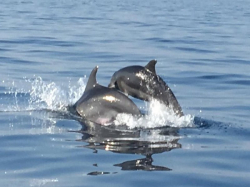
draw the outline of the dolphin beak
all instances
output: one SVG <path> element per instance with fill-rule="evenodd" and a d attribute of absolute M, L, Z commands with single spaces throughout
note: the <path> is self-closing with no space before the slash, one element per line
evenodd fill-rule
<path fill-rule="evenodd" d="M 111 83 L 108 85 L 108 88 L 115 88 L 115 85 Z"/>

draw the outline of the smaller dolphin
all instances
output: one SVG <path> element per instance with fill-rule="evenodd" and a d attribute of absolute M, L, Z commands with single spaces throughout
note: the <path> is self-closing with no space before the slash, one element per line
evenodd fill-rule
<path fill-rule="evenodd" d="M 130 114 L 135 115 L 141 115 L 141 113 L 137 106 L 127 96 L 120 92 L 115 89 L 105 87 L 98 84 L 96 80 L 96 74 L 98 69 L 97 65 L 92 71 L 90 75 L 84 92 L 80 99 L 73 105 L 73 109 L 81 116 L 86 119 L 99 124 L 104 124 L 112 122 L 116 118 L 117 114 L 122 113 Z"/>
<path fill-rule="evenodd" d="M 111 88 L 116 88 L 128 95 L 132 96 L 139 99 L 147 101 L 152 101 L 150 100 L 155 99 L 167 106 L 167 107 L 172 106 L 175 113 L 179 116 L 184 116 L 182 109 L 172 91 L 169 87 L 163 80 L 161 77 L 156 74 L 155 66 L 157 62 L 156 60 L 151 60 L 145 67 L 141 66 L 129 66 L 121 69 L 113 74 L 110 83 L 108 87 Z"/>

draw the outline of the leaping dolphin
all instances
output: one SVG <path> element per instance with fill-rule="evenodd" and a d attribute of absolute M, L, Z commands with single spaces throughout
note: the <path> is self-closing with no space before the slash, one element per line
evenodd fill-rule
<path fill-rule="evenodd" d="M 116 88 L 128 95 L 132 96 L 139 99 L 147 101 L 152 101 L 150 100 L 155 99 L 167 106 L 167 107 L 172 106 L 175 113 L 179 116 L 184 116 L 182 109 L 177 100 L 175 96 L 170 88 L 159 75 L 156 74 L 155 66 L 157 62 L 156 60 L 151 60 L 145 67 L 141 66 L 129 66 L 121 69 L 113 74 L 112 78 L 108 87 L 111 88 Z"/>
<path fill-rule="evenodd" d="M 110 88 L 102 86 L 96 82 L 96 74 L 98 69 L 97 65 L 92 71 L 90 75 L 84 92 L 80 99 L 72 106 L 78 114 L 84 118 L 99 124 L 104 124 L 112 122 L 116 118 L 117 114 L 122 113 L 130 114 L 135 115 L 141 115 L 140 111 L 133 101 L 128 98 L 127 96 L 120 92 L 115 89 Z"/>

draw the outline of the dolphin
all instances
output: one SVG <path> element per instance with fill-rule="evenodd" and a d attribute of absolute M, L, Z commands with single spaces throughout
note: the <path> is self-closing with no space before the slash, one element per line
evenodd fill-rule
<path fill-rule="evenodd" d="M 155 66 L 157 62 L 156 60 L 151 60 L 145 67 L 141 66 L 130 66 L 123 68 L 118 71 L 114 73 L 108 86 L 110 88 L 115 88 L 125 93 L 126 94 L 139 99 L 147 101 L 151 101 L 153 99 L 157 100 L 168 107 L 172 107 L 176 115 L 180 116 L 180 117 L 184 115 L 182 109 L 177 100 L 175 96 L 170 88 L 159 75 L 156 74 Z"/>
<path fill-rule="evenodd" d="M 84 92 L 80 99 L 73 105 L 73 109 L 82 117 L 93 122 L 100 124 L 105 124 L 110 123 L 116 118 L 117 114 L 122 113 L 130 114 L 140 116 L 141 112 L 131 99 L 130 99 L 125 95 L 117 90 L 112 88 L 105 87 L 97 83 L 96 78 L 96 74 L 98 69 L 97 65 L 92 71 L 90 75 Z"/>

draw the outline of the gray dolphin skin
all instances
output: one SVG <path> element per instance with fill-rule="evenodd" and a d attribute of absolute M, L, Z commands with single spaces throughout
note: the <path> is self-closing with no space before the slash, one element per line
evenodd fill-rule
<path fill-rule="evenodd" d="M 129 66 L 121 69 L 113 74 L 110 83 L 108 87 L 110 88 L 114 88 L 118 89 L 126 94 L 139 99 L 147 101 L 152 101 L 150 100 L 155 99 L 167 106 L 167 107 L 172 106 L 173 109 L 176 115 L 180 116 L 180 117 L 184 115 L 181 107 L 172 91 L 169 87 L 163 80 L 160 76 L 156 75 L 155 66 L 157 62 L 156 60 L 151 60 L 145 67 L 141 66 Z"/>
<path fill-rule="evenodd" d="M 115 89 L 110 88 L 99 85 L 96 80 L 96 74 L 98 69 L 97 65 L 92 71 L 90 75 L 84 92 L 80 99 L 75 103 L 73 107 L 79 115 L 86 119 L 94 122 L 99 124 L 103 124 L 112 122 L 116 117 L 118 113 L 123 113 L 141 116 L 141 113 L 137 106 L 127 96 L 120 92 Z"/>

